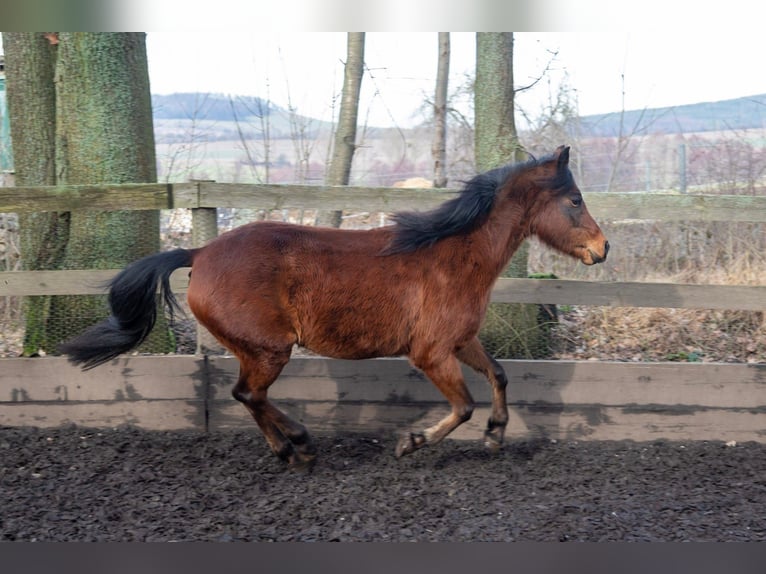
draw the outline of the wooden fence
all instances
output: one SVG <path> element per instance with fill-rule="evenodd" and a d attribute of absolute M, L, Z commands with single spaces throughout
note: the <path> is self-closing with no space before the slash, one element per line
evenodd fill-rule
<path fill-rule="evenodd" d="M 651 440 L 656 438 L 766 442 L 766 364 L 627 363 L 590 361 L 506 361 L 501 361 L 510 379 L 511 437 L 546 436 L 551 438 Z M 236 360 L 222 356 L 125 356 L 97 369 L 84 373 L 61 358 L 0 359 L 0 425 L 56 426 L 67 423 L 101 427 L 126 423 L 153 429 L 222 429 L 255 424 L 228 393 L 236 376 Z M 214 227 L 216 206 L 258 209 L 337 209 L 391 212 L 402 209 L 428 209 L 447 199 L 452 192 L 407 189 L 194 183 L 40 188 L 0 188 L 0 212 L 191 208 L 196 241 L 202 243 Z M 272 389 L 271 397 L 317 432 L 356 430 L 374 432 L 423 426 L 445 414 L 448 406 L 433 386 L 404 360 L 341 361 L 314 357 L 293 359 Z M 766 305 L 766 287 L 500 278 L 492 294 L 492 301 L 581 305 L 763 310 Z M 627 193 L 585 193 L 589 209 L 596 219 L 766 222 L 766 197 Z M 0 296 L 86 294 L 101 292 L 95 287 L 117 270 L 0 272 Z M 489 412 L 489 385 L 466 370 L 466 377 L 478 406 L 473 419 L 456 433 L 455 438 L 479 438 Z M 171 279 L 174 291 L 185 292 L 186 270 L 178 270 Z"/>

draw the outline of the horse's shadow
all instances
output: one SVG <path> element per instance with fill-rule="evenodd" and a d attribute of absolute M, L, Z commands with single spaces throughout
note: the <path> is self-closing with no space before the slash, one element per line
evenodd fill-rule
<path fill-rule="evenodd" d="M 448 447 L 440 452 L 435 452 L 435 458 L 432 465 L 436 469 L 445 469 L 467 465 L 482 467 L 502 461 L 512 465 L 532 460 L 539 453 L 551 447 L 551 441 L 543 438 L 533 438 L 517 441 L 509 441 L 497 450 L 489 450 L 479 441 L 459 441 L 460 445 L 455 448 Z M 436 445 L 433 451 L 438 451 L 441 445 Z"/>

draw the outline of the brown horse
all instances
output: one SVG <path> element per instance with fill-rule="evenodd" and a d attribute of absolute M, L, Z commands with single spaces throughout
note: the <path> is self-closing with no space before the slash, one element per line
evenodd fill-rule
<path fill-rule="evenodd" d="M 332 358 L 357 359 L 406 355 L 413 365 L 421 369 L 449 401 L 452 413 L 422 432 L 405 434 L 396 445 L 397 457 L 438 442 L 471 416 L 474 404 L 462 377 L 460 361 L 486 376 L 492 387 L 492 410 L 485 433 L 485 443 L 492 448 L 502 444 L 508 417 L 505 388 L 508 381 L 501 366 L 486 353 L 476 336 L 485 313 L 493 284 L 523 240 L 531 235 L 588 265 L 605 261 L 610 244 L 588 212 L 569 168 L 569 148 L 562 146 L 549 156 L 495 169 L 471 179 L 457 196 L 428 213 L 407 212 L 394 215 L 394 225 L 370 230 L 344 230 L 308 227 L 274 222 L 257 222 L 236 228 L 198 249 L 179 249 L 146 257 L 128 266 L 111 281 L 109 297 L 112 315 L 60 347 L 72 362 L 91 368 L 137 346 L 153 329 L 158 286 L 171 313 L 177 304 L 169 288 L 169 274 L 181 266 L 192 266 L 187 300 L 196 318 L 240 360 L 240 374 L 232 395 L 251 412 L 275 454 L 297 468 L 310 466 L 316 455 L 307 429 L 274 406 L 267 398 L 267 391 L 290 358 L 294 344 Z"/>

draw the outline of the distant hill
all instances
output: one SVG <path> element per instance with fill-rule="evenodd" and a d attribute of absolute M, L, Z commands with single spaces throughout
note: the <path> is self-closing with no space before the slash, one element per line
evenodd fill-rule
<path fill-rule="evenodd" d="M 153 114 L 155 119 L 199 119 L 223 121 L 243 120 L 253 117 L 267 116 L 279 109 L 267 100 L 255 97 L 229 96 L 222 94 L 184 93 L 175 93 L 168 95 L 152 95 Z"/>
<path fill-rule="evenodd" d="M 766 93 L 735 99 L 700 103 L 679 106 L 626 111 L 623 118 L 623 133 L 656 134 L 669 134 L 755 128 L 766 128 Z M 620 129 L 620 113 L 603 114 L 580 117 L 581 134 L 593 137 L 609 137 L 618 136 Z"/>
<path fill-rule="evenodd" d="M 270 137 L 276 139 L 292 137 L 295 131 L 300 131 L 303 137 L 314 138 L 321 131 L 329 129 L 330 123 L 292 113 L 287 110 L 268 101 L 257 97 L 237 96 L 209 93 L 176 93 L 167 95 L 152 95 L 153 117 L 155 121 L 155 130 L 160 132 L 159 141 L 181 137 L 184 131 L 188 132 L 188 126 L 193 123 L 205 127 L 207 140 L 239 139 L 240 133 L 246 137 L 259 137 L 265 121 L 268 121 Z"/>
<path fill-rule="evenodd" d="M 332 126 L 327 122 L 294 114 L 268 101 L 257 97 L 229 96 L 222 94 L 178 93 L 168 95 L 152 95 L 152 101 L 154 117 L 158 126 L 175 126 L 192 121 L 208 124 L 215 123 L 221 128 L 221 138 L 231 138 L 232 125 L 238 125 L 247 133 L 260 124 L 262 118 L 269 117 L 271 138 L 289 138 L 296 125 L 301 126 L 303 137 L 314 137 L 320 131 L 327 130 Z M 734 99 L 669 107 L 626 111 L 622 119 L 624 134 L 669 134 L 755 128 L 766 128 L 766 93 Z M 580 118 L 580 135 L 588 137 L 614 137 L 620 134 L 620 113 L 614 113 L 584 116 Z"/>
<path fill-rule="evenodd" d="M 210 93 L 175 93 L 167 95 L 151 95 L 155 130 L 159 142 L 180 141 L 187 137 L 192 123 L 205 130 L 207 141 L 235 140 L 241 137 L 258 138 L 262 136 L 264 121 L 268 119 L 270 139 L 296 138 L 315 139 L 324 134 L 332 134 L 333 126 L 331 122 L 297 114 L 261 98 Z M 372 138 L 377 137 L 388 128 L 367 127 L 366 136 Z"/>

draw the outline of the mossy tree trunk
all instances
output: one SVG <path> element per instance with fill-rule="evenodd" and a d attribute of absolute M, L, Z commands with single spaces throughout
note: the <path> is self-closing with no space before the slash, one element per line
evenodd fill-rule
<path fill-rule="evenodd" d="M 58 33 L 55 46 L 45 47 L 52 54 L 48 59 L 21 57 L 17 69 L 8 71 L 9 90 L 16 83 L 16 98 L 25 99 L 28 79 L 37 77 L 41 84 L 48 83 L 44 105 L 44 127 L 23 101 L 10 109 L 15 164 L 20 184 L 32 183 L 34 167 L 26 162 L 25 139 L 16 140 L 19 130 L 46 131 L 46 156 L 53 167 L 48 184 L 75 184 L 156 182 L 157 176 L 145 38 L 144 33 Z M 159 213 L 155 211 L 79 212 L 57 215 L 55 260 L 49 260 L 50 268 L 71 269 L 100 269 L 119 268 L 159 249 Z M 36 322 L 28 324 L 24 354 L 34 354 L 40 349 L 51 353 L 58 344 L 107 314 L 105 297 L 73 297 L 53 297 L 41 315 L 46 319 L 43 330 Z M 28 253 L 21 253 L 30 266 L 40 265 L 46 245 L 34 247 L 52 226 L 50 221 L 40 221 L 40 225 L 31 224 L 26 232 Z M 161 320 L 149 344 L 154 350 L 169 350 L 169 333 Z M 14 40 L 27 47 L 39 45 L 41 34 L 24 33 Z M 53 154 L 49 140 L 53 130 Z"/>
<path fill-rule="evenodd" d="M 475 159 L 478 172 L 483 172 L 508 163 L 522 160 L 524 155 L 517 133 L 514 115 L 513 32 L 499 33 L 476 33 L 476 71 L 474 104 L 475 110 Z M 538 305 L 524 304 L 491 304 L 480 337 L 487 350 L 493 355 L 505 358 L 536 358 L 544 356 L 549 352 L 548 329 L 540 326 Z M 514 255 L 504 273 L 504 277 L 528 277 L 528 246 L 525 242 Z"/>
<path fill-rule="evenodd" d="M 7 101 L 10 123 L 16 186 L 56 185 L 55 158 L 56 98 L 54 81 L 57 47 L 42 33 L 4 32 L 3 43 L 6 59 L 7 89 Z M 70 214 L 66 212 L 42 212 L 20 215 L 20 237 L 23 268 L 29 270 L 50 270 L 59 268 L 64 256 L 69 233 Z M 24 299 L 24 313 L 26 324 L 23 355 L 32 355 L 45 348 L 46 332 L 51 300 L 50 296 L 35 296 Z"/>

